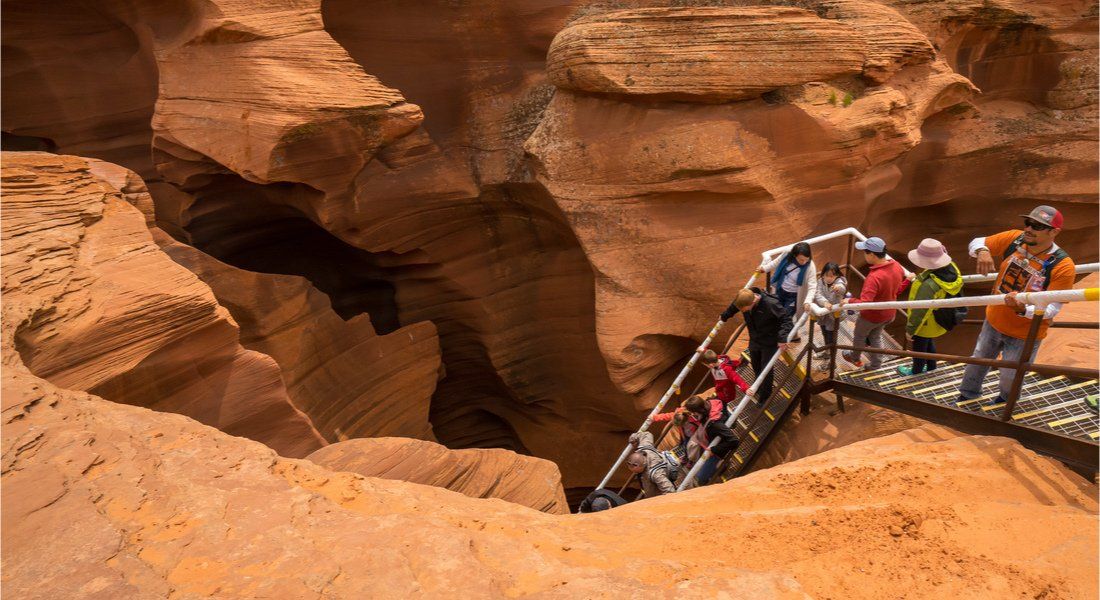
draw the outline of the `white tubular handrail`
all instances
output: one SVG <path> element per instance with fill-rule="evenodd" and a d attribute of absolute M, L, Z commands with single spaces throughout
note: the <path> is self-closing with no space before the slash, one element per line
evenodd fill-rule
<path fill-rule="evenodd" d="M 759 388 L 778 360 L 782 351 L 776 351 L 761 372 L 756 375 L 754 383 L 750 387 L 727 420 L 725 425 L 732 428 L 737 419 L 747 406 L 749 401 L 754 398 Z M 720 439 L 716 437 L 708 445 L 705 451 L 695 462 L 676 489 L 677 492 L 682 491 L 694 477 L 705 461 L 713 455 L 712 448 Z M 808 314 L 803 314 L 794 324 L 787 339 L 788 342 L 796 336 L 808 318 Z"/>
<path fill-rule="evenodd" d="M 893 309 L 932 308 L 982 306 L 1003 304 L 1006 294 L 913 301 L 869 302 L 863 303 L 846 304 L 841 307 L 840 311 L 884 310 Z M 1076 289 L 1018 293 L 1016 299 L 1019 303 L 1034 305 L 1038 308 L 1045 308 L 1048 304 L 1081 301 L 1097 301 L 1100 288 Z M 811 308 L 815 315 L 825 314 L 832 311 L 812 305 Z M 824 310 L 820 314 L 817 309 Z"/>
<path fill-rule="evenodd" d="M 822 242 L 850 235 L 860 241 L 866 241 L 868 237 L 855 228 L 850 227 L 796 242 L 783 246 L 764 251 L 762 255 L 761 267 L 775 258 L 775 256 L 784 252 L 788 252 L 796 243 L 804 242 L 811 245 Z M 903 272 L 908 276 L 911 272 L 903 267 Z M 891 258 L 887 253 L 886 257 Z"/>
<path fill-rule="evenodd" d="M 965 275 L 962 278 L 964 284 L 977 283 L 987 281 L 992 281 L 996 279 L 999 273 L 996 270 L 986 275 L 977 274 Z M 1075 274 L 1094 273 L 1100 271 L 1100 263 L 1086 263 L 1088 264 L 1075 265 Z"/>
<path fill-rule="evenodd" d="M 675 394 L 679 393 L 681 385 L 715 337 L 725 323 L 720 319 L 712 328 L 710 332 L 697 349 L 657 404 L 651 411 L 637 432 L 639 434 L 645 431 L 671 398 Z M 614 474 L 633 450 L 633 446 L 628 443 L 615 462 L 596 489 L 604 489 Z M 755 273 L 749 280 L 744 287 L 749 287 L 755 277 Z"/>
<path fill-rule="evenodd" d="M 647 429 L 656 415 L 660 413 L 672 396 L 679 393 L 681 384 L 698 362 L 702 354 L 708 347 L 725 323 L 720 320 L 712 328 L 710 332 L 683 368 L 657 404 L 651 411 L 642 425 L 637 431 L 639 434 Z M 812 244 L 850 235 L 862 241 L 868 239 L 863 234 L 854 228 L 850 227 L 800 241 Z M 628 443 L 596 489 L 601 489 L 605 487 L 633 449 L 633 447 Z M 794 244 L 768 250 L 762 253 L 762 264 L 768 261 L 778 253 L 788 251 Z M 752 285 L 756 277 L 755 272 L 742 288 L 748 288 Z"/>

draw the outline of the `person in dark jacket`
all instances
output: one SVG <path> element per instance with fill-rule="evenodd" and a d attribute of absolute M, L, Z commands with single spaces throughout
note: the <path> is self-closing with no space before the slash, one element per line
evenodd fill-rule
<path fill-rule="evenodd" d="M 742 313 L 749 333 L 749 347 L 748 351 L 753 369 L 757 377 L 776 352 L 786 348 L 788 337 L 793 327 L 792 315 L 785 309 L 778 298 L 757 287 L 739 290 L 732 303 L 721 315 L 721 320 L 726 321 L 739 312 Z M 769 371 L 762 381 L 757 391 L 756 401 L 762 407 L 771 396 L 773 381 L 773 371 Z"/>

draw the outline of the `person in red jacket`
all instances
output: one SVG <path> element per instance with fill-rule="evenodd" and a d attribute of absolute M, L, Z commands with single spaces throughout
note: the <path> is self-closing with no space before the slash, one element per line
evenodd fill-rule
<path fill-rule="evenodd" d="M 907 276 L 903 268 L 895 261 L 887 256 L 885 243 L 881 238 L 873 237 L 855 244 L 856 249 L 862 250 L 869 267 L 869 272 L 863 284 L 860 298 L 844 299 L 842 305 L 866 302 L 884 302 L 896 300 L 907 280 Z M 893 309 L 859 311 L 853 334 L 853 345 L 863 345 L 874 348 L 881 348 L 881 333 L 886 326 L 894 320 L 897 311 Z M 857 367 L 862 367 L 861 352 L 843 352 L 843 358 Z M 869 353 L 870 369 L 877 369 L 883 360 L 883 354 Z"/>
<path fill-rule="evenodd" d="M 712 350 L 707 349 L 702 356 L 702 363 L 710 371 L 715 383 L 715 393 L 717 397 L 724 405 L 734 401 L 736 397 L 735 389 L 739 389 L 742 393 L 746 393 L 750 387 L 739 375 L 736 370 L 741 362 L 726 355 L 718 355 Z"/>

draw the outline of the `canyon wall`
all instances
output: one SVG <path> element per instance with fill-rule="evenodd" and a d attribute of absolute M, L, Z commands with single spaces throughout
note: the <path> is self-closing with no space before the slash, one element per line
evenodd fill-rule
<path fill-rule="evenodd" d="M 1039 202 L 1057 205 L 1068 217 L 1062 242 L 1079 262 L 1096 259 L 1096 2 L 818 0 L 636 3 L 532 0 L 504 3 L 287 0 L 262 4 L 242 0 L 58 1 L 4 0 L 3 147 L 77 154 L 117 163 L 141 176 L 153 200 L 145 209 L 157 244 L 205 283 L 232 318 L 225 346 L 264 354 L 273 392 L 310 419 L 309 446 L 376 434 L 433 439 L 453 448 L 503 447 L 557 462 L 567 489 L 591 485 L 723 307 L 766 248 L 853 224 L 902 248 L 932 234 L 960 256 L 968 237 L 1017 225 L 1016 214 Z M 842 259 L 841 247 L 820 247 L 818 261 Z M 183 397 L 161 407 L 186 413 Z"/>

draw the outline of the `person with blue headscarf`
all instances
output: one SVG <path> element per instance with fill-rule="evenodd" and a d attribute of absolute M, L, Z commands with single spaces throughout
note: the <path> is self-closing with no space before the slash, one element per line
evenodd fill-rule
<path fill-rule="evenodd" d="M 772 273 L 769 284 L 774 290 L 781 303 L 795 322 L 807 308 L 810 302 L 817 296 L 817 269 L 812 259 L 812 251 L 810 245 L 804 241 L 793 245 L 789 251 L 764 264 L 757 270 L 757 274 Z"/>

